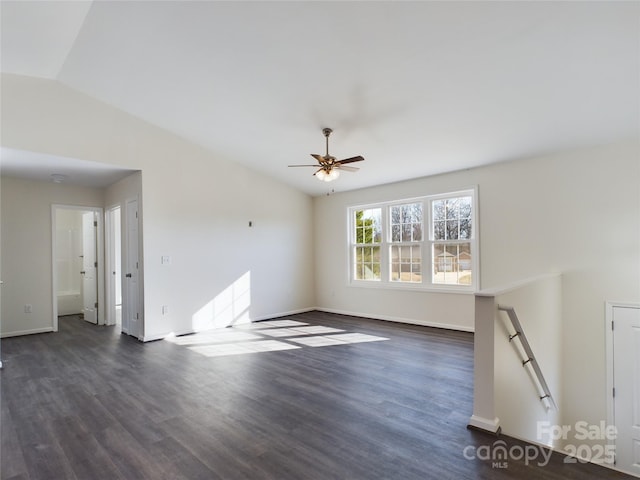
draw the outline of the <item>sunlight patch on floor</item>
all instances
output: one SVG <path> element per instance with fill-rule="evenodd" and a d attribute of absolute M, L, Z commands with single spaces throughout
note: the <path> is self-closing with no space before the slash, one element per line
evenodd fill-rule
<path fill-rule="evenodd" d="M 309 336 L 302 338 L 295 338 L 290 341 L 298 343 L 311 347 L 317 347 L 335 345 L 344 345 L 347 343 L 336 339 L 334 339 L 329 336 L 326 337 L 322 336 Z"/>
<path fill-rule="evenodd" d="M 328 333 L 343 332 L 344 330 L 339 329 L 335 328 L 316 325 L 311 326 L 300 327 L 293 330 L 301 332 L 308 334 L 323 334 Z"/>
<path fill-rule="evenodd" d="M 179 345 L 196 345 L 216 343 L 226 343 L 253 340 L 261 340 L 263 337 L 246 332 L 241 331 L 237 331 L 234 329 L 217 329 L 219 330 L 201 332 L 196 334 L 165 338 L 166 340 Z"/>
<path fill-rule="evenodd" d="M 233 328 L 244 329 L 263 329 L 277 327 L 290 327 L 305 326 L 310 324 L 302 322 L 291 320 L 274 320 L 272 321 L 263 321 L 247 324 L 239 325 Z"/>
<path fill-rule="evenodd" d="M 167 337 L 165 340 L 178 345 L 187 347 L 192 351 L 208 357 L 213 357 L 277 351 L 297 349 L 305 347 L 319 347 L 389 340 L 388 338 L 354 332 L 347 332 L 341 329 L 319 325 L 310 325 L 306 323 L 292 320 L 272 320 L 240 325 L 231 328 L 217 329 L 176 337 Z"/>
<path fill-rule="evenodd" d="M 243 354 L 296 349 L 301 347 L 273 340 L 261 340 L 251 342 L 198 346 L 188 347 L 193 351 L 209 357 Z"/>
<path fill-rule="evenodd" d="M 277 328 L 273 329 L 264 329 L 260 330 L 260 335 L 267 335 L 273 337 L 292 337 L 297 336 L 308 335 L 307 333 L 292 329 L 288 328 Z"/>
<path fill-rule="evenodd" d="M 388 338 L 359 333 L 349 333 L 345 334 L 324 336 L 315 336 L 291 339 L 292 342 L 301 343 L 305 345 L 314 347 L 321 346 L 358 343 L 388 340 Z"/>

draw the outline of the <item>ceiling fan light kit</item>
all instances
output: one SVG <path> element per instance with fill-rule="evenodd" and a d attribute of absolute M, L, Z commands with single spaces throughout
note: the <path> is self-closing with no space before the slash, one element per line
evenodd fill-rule
<path fill-rule="evenodd" d="M 329 182 L 338 178 L 340 174 L 340 170 L 355 172 L 358 168 L 350 166 L 346 166 L 343 164 L 356 162 L 365 160 L 362 156 L 358 156 L 345 159 L 339 160 L 329 154 L 329 149 L 328 145 L 329 137 L 333 130 L 329 128 L 324 128 L 322 131 L 326 139 L 326 154 L 323 156 L 316 154 L 311 154 L 312 157 L 317 160 L 318 164 L 316 165 L 289 165 L 289 167 L 307 167 L 307 166 L 319 168 L 313 175 L 320 181 Z"/>
<path fill-rule="evenodd" d="M 337 168 L 333 168 L 328 171 L 328 172 L 323 169 L 321 169 L 314 174 L 314 175 L 318 180 L 322 181 L 329 182 L 338 178 L 340 174 L 340 173 Z"/>

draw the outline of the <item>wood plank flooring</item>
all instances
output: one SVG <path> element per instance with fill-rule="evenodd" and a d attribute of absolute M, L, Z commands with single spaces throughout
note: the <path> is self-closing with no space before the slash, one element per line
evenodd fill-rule
<path fill-rule="evenodd" d="M 110 327 L 96 327 L 76 318 L 60 320 L 60 332 L 2 339 L 3 369 L 0 374 L 1 479 L 73 479 L 88 480 L 111 479 L 294 479 L 298 480 L 355 479 L 617 479 L 632 478 L 592 464 L 564 464 L 564 456 L 555 453 L 547 466 L 509 459 L 506 468 L 493 468 L 491 461 L 465 458 L 462 451 L 505 441 L 509 447 L 526 445 L 504 436 L 498 438 L 465 428 L 472 411 L 473 334 L 376 321 L 312 311 L 286 319 L 377 337 L 377 340 L 315 347 L 292 341 L 301 334 L 276 337 L 248 328 L 225 329 L 238 334 L 238 340 L 199 335 L 142 344 Z M 291 349 L 243 354 L 233 348 L 259 340 L 272 340 L 264 346 L 288 345 Z M 232 353 L 221 355 L 220 343 Z"/>

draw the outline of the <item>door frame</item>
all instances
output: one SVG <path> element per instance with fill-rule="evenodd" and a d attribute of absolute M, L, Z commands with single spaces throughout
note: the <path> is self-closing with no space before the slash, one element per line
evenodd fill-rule
<path fill-rule="evenodd" d="M 115 310 L 116 292 L 115 279 L 112 272 L 112 268 L 117 261 L 120 265 L 120 278 L 122 275 L 122 223 L 120 220 L 120 256 L 115 255 L 115 236 L 114 211 L 120 210 L 120 219 L 122 219 L 122 208 L 120 204 L 115 204 L 105 209 L 105 318 L 105 325 L 111 326 L 116 325 L 116 315 Z M 119 278 L 121 285 L 123 279 Z"/>
<path fill-rule="evenodd" d="M 84 206 L 78 205 L 52 204 L 51 209 L 51 251 L 52 273 L 52 328 L 53 332 L 58 332 L 58 311 L 57 288 L 57 267 L 56 263 L 57 237 L 57 210 L 64 210 L 92 211 L 96 213 L 97 223 L 97 261 L 98 265 L 96 270 L 98 290 L 98 325 L 105 325 L 105 313 L 104 304 L 105 296 L 104 273 L 104 215 L 102 207 Z"/>
<path fill-rule="evenodd" d="M 615 386 L 614 369 L 614 337 L 612 324 L 614 316 L 614 308 L 640 308 L 640 304 L 631 302 L 619 302 L 607 301 L 605 304 L 605 346 L 606 368 L 606 407 L 607 425 L 616 425 L 615 420 L 615 405 L 613 391 Z M 611 468 L 628 474 L 629 473 L 616 467 L 615 460 L 611 462 L 604 462 Z M 616 439 L 608 439 L 606 444 L 615 447 Z"/>

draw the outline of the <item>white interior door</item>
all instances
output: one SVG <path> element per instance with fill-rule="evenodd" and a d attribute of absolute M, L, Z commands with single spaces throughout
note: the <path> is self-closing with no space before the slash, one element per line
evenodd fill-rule
<path fill-rule="evenodd" d="M 139 231 L 138 204 L 137 200 L 129 200 L 126 204 L 126 247 L 123 288 L 123 308 L 122 331 L 139 339 L 142 335 L 140 308 L 139 281 Z"/>
<path fill-rule="evenodd" d="M 81 274 L 82 278 L 83 314 L 86 321 L 94 324 L 98 324 L 98 295 L 97 272 L 97 221 L 95 212 L 86 212 L 82 214 L 82 245 L 83 249 L 82 268 Z"/>
<path fill-rule="evenodd" d="M 614 387 L 615 391 L 614 402 L 614 416 L 617 435 L 615 443 L 616 467 L 624 471 L 640 476 L 640 308 L 622 307 L 615 306 L 613 310 L 613 341 Z"/>

